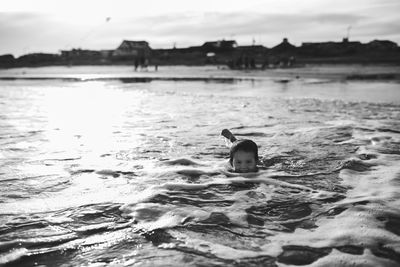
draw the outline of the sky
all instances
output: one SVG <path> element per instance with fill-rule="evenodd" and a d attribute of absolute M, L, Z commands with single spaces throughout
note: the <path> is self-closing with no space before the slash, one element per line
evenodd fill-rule
<path fill-rule="evenodd" d="M 0 55 L 11 54 L 17 57 L 29 53 L 58 53 L 62 50 L 69 50 L 75 48 L 98 50 L 116 49 L 123 40 L 147 40 L 152 48 L 171 48 L 175 46 L 179 48 L 201 45 L 206 41 L 227 40 L 236 40 L 239 45 L 263 45 L 270 48 L 280 43 L 283 38 L 288 38 L 289 42 L 297 46 L 304 42 L 340 41 L 345 37 L 349 37 L 350 41 L 360 41 L 364 43 L 374 40 L 390 40 L 400 44 L 400 0 L 188 0 L 17 0 L 1 0 L 0 11 Z"/>

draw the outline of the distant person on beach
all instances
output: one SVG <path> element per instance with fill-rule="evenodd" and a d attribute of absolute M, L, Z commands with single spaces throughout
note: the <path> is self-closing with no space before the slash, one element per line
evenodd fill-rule
<path fill-rule="evenodd" d="M 134 62 L 135 71 L 137 71 L 139 64 L 138 60 L 136 58 Z"/>
<path fill-rule="evenodd" d="M 238 140 L 229 130 L 223 128 L 221 135 L 228 139 L 232 143 L 230 148 L 229 171 L 237 173 L 242 173 L 257 172 L 258 170 L 257 163 L 259 162 L 258 153 L 258 148 L 256 143 L 251 140 L 247 139 Z"/>

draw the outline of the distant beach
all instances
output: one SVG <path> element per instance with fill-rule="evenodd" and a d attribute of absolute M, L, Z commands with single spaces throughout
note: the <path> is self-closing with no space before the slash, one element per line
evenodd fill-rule
<path fill-rule="evenodd" d="M 277 79 L 283 82 L 302 78 L 309 79 L 332 80 L 364 80 L 368 81 L 381 80 L 385 80 L 400 81 L 400 65 L 385 64 L 375 65 L 351 64 L 310 64 L 302 67 L 290 68 L 274 68 L 262 70 L 232 70 L 224 66 L 207 65 L 205 66 L 166 66 L 158 67 L 157 72 L 153 66 L 149 66 L 146 70 L 134 71 L 133 66 L 74 66 L 70 67 L 62 66 L 34 67 L 4 69 L 0 70 L 0 79 L 4 80 L 9 79 L 74 79 L 79 80 L 132 79 L 163 80 L 240 80 Z"/>

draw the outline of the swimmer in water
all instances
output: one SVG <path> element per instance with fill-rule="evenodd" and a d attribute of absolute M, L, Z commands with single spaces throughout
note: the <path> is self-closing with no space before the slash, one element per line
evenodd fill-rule
<path fill-rule="evenodd" d="M 221 131 L 221 135 L 228 139 L 232 144 L 230 148 L 230 153 L 229 168 L 231 172 L 240 173 L 258 172 L 257 162 L 259 162 L 258 153 L 258 148 L 255 142 L 251 140 L 247 139 L 238 140 L 229 130 L 225 129 Z"/>

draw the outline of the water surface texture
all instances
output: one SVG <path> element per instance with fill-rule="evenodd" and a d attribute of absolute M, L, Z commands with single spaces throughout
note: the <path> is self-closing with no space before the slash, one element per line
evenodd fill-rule
<path fill-rule="evenodd" d="M 51 68 L 52 73 L 36 72 L 36 79 L 18 79 L 25 74 L 4 71 L 2 75 L 16 78 L 0 80 L 0 265 L 13 266 L 314 266 L 399 266 L 400 260 L 400 83 L 385 81 L 338 81 L 306 78 L 288 79 L 260 78 L 260 73 L 249 79 L 237 79 L 236 73 L 224 74 L 231 79 L 174 79 L 173 71 L 157 75 L 172 78 L 150 80 L 120 79 L 115 67 L 111 69 L 113 80 L 103 73 L 91 74 L 92 68 L 82 69 L 66 76 L 78 79 L 59 79 L 65 76 L 64 69 Z M 220 133 L 223 128 L 229 128 L 238 138 L 249 138 L 258 143 L 263 170 L 256 176 L 232 176 L 223 169 L 228 159 L 228 148 Z M 195 69 L 187 68 L 184 77 L 200 77 Z M 78 75 L 90 75 L 95 79 L 86 80 Z"/>

